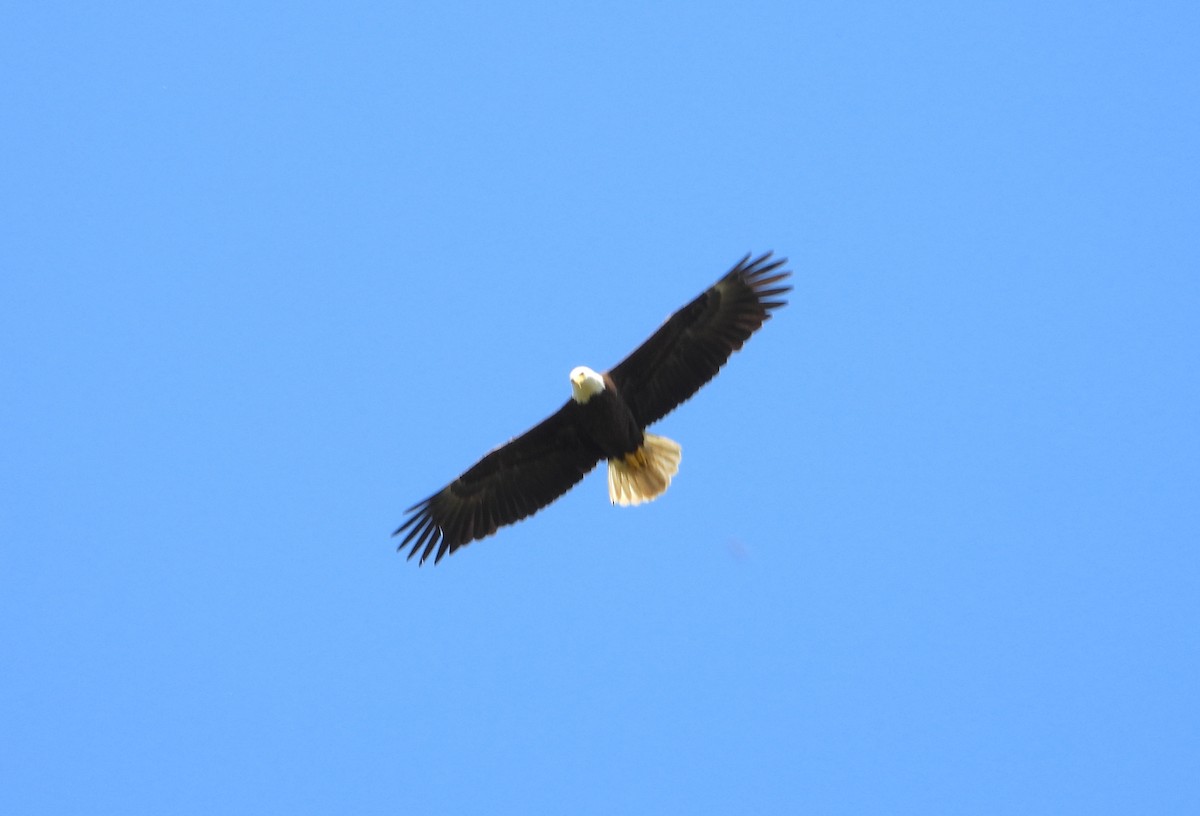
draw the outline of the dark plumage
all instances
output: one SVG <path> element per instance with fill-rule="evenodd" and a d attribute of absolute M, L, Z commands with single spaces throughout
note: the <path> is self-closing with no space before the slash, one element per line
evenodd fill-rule
<path fill-rule="evenodd" d="M 678 467 L 680 447 L 670 440 L 645 433 L 645 428 L 670 412 L 714 377 L 731 355 L 786 301 L 777 299 L 791 288 L 780 283 L 791 273 L 779 270 L 786 259 L 771 261 L 769 252 L 751 261 L 749 254 L 714 285 L 670 317 L 646 342 L 603 376 L 581 366 L 572 372 L 573 394 L 564 406 L 530 431 L 495 449 L 443 489 L 405 511 L 410 514 L 394 535 L 407 532 L 398 549 L 411 546 L 409 559 L 419 552 L 421 564 L 433 553 L 435 562 L 464 545 L 493 534 L 498 528 L 528 517 L 558 498 L 590 472 L 601 459 L 609 460 L 610 497 L 614 503 L 635 504 L 653 499 L 664 491 Z"/>

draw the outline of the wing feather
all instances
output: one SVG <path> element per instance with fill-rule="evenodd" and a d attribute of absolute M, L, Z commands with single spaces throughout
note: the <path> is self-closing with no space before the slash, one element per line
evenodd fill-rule
<path fill-rule="evenodd" d="M 569 401 L 560 410 L 524 434 L 493 450 L 442 490 L 409 508 L 406 513 L 410 514 L 393 535 L 406 534 L 397 549 L 410 547 L 409 560 L 420 552 L 420 564 L 432 555 L 435 563 L 462 546 L 495 533 L 498 528 L 526 518 L 551 503 L 581 480 L 599 461 L 601 454 L 579 433 L 576 403 Z"/>
<path fill-rule="evenodd" d="M 769 252 L 752 260 L 749 254 L 715 284 L 669 318 L 647 341 L 609 372 L 622 397 L 632 410 L 637 421 L 644 427 L 660 419 L 691 396 L 716 375 L 727 361 L 771 315 L 771 311 L 787 303 L 777 298 L 792 289 L 787 285 L 777 285 L 790 275 L 789 271 L 778 271 L 787 259 L 772 260 Z"/>

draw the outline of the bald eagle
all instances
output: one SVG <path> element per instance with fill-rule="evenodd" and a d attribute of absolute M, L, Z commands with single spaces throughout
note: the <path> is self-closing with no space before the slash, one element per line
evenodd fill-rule
<path fill-rule="evenodd" d="M 752 260 L 748 254 L 715 284 L 670 317 L 649 339 L 619 364 L 604 374 L 582 365 L 570 371 L 571 397 L 558 411 L 526 433 L 493 450 L 446 487 L 405 511 L 409 516 L 393 535 L 408 531 L 397 549 L 411 546 L 408 559 L 420 552 L 419 564 L 435 553 L 435 563 L 464 545 L 493 534 L 501 527 L 522 520 L 553 502 L 590 472 L 600 460 L 607 460 L 609 501 L 627 507 L 653 500 L 666 491 L 681 462 L 681 446 L 669 439 L 648 433 L 644 430 L 683 402 L 716 375 L 731 355 L 786 301 L 777 299 L 792 287 L 780 284 L 791 272 L 778 270 L 787 259 L 772 260 L 770 251 Z"/>

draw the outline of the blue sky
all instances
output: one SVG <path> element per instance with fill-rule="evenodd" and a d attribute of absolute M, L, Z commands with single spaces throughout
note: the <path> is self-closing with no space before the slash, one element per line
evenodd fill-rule
<path fill-rule="evenodd" d="M 0 370 L 3 380 L 0 606 L 0 811 L 7 813 L 1192 813 L 1200 811 L 1200 422 L 1200 204 L 1200 14 L 1191 3 L 582 3 L 116 3 L 96 6 L 48 2 L 5 10 L 0 28 Z M 682 471 L 663 500 L 639 509 L 612 509 L 599 471 L 539 516 L 423 569 L 397 555 L 390 535 L 408 507 L 565 401 L 572 366 L 610 367 L 748 250 L 790 257 L 792 300 L 710 386 L 655 428 L 683 445 Z"/>

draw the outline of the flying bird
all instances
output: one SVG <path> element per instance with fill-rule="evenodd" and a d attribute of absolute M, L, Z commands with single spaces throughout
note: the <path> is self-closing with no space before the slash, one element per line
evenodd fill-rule
<path fill-rule="evenodd" d="M 619 364 L 603 374 L 583 365 L 570 371 L 571 397 L 562 408 L 527 432 L 490 452 L 446 487 L 406 510 L 408 517 L 393 535 L 407 532 L 398 549 L 411 546 L 409 560 L 419 552 L 421 565 L 433 553 L 434 563 L 463 546 L 536 513 L 564 494 L 603 460 L 607 460 L 609 501 L 627 507 L 652 500 L 666 491 L 681 462 L 681 448 L 675 441 L 645 432 L 647 428 L 697 392 L 777 309 L 787 303 L 778 298 L 792 288 L 781 283 L 791 272 L 779 270 L 787 259 L 772 260 L 770 251 L 752 260 L 748 254 L 715 284 L 671 316 L 650 338 Z"/>

